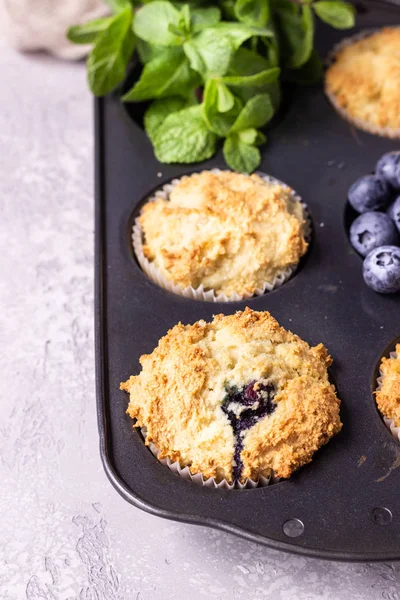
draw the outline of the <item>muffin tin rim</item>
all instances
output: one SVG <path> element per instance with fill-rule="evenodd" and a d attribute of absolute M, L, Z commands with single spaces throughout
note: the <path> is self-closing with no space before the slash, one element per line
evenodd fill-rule
<path fill-rule="evenodd" d="M 106 472 L 111 482 L 120 494 L 132 504 L 151 513 L 168 518 L 196 524 L 207 525 L 233 533 L 252 541 L 256 541 L 272 548 L 321 558 L 346 561 L 381 560 L 393 560 L 399 557 L 395 554 L 382 554 L 356 553 L 331 550 L 322 550 L 318 548 L 305 548 L 301 546 L 271 538 L 266 538 L 229 523 L 222 522 L 210 517 L 197 517 L 192 515 L 177 513 L 162 509 L 134 495 L 113 467 L 106 444 L 105 430 L 103 429 L 106 416 L 104 404 L 98 403 L 98 421 L 100 437 L 102 461 Z M 103 323 L 100 317 L 100 310 L 102 306 L 102 279 L 101 275 L 102 241 L 101 235 L 96 235 L 96 275 L 98 292 L 96 296 L 96 346 L 104 348 L 102 341 L 104 340 L 102 328 Z M 99 367 L 97 371 L 98 388 L 101 392 L 101 396 L 104 400 L 104 379 L 102 371 L 106 363 L 102 356 L 102 352 L 98 350 L 96 354 Z M 101 217 L 102 209 L 101 202 L 96 202 L 96 232 L 102 232 L 102 221 Z M 276 488 L 290 485 L 290 480 L 280 481 L 280 486 L 268 486 L 268 492 Z M 221 496 L 230 495 L 230 490 L 217 490 L 210 492 Z M 191 485 L 200 490 L 205 489 L 185 481 L 186 486 Z M 105 101 L 98 101 L 96 112 L 99 113 L 100 103 Z M 260 495 L 265 492 L 265 488 L 258 488 Z M 101 173 L 98 172 L 97 182 L 101 182 Z M 241 490 L 242 493 L 254 492 L 254 490 Z M 175 478 L 174 474 L 170 473 L 169 478 Z M 98 188 L 96 194 L 101 195 Z M 161 464 L 159 468 L 166 469 Z M 97 171 L 102 171 L 99 167 Z"/>
<path fill-rule="evenodd" d="M 247 532 L 245 536 L 254 541 L 258 541 L 264 544 L 269 545 L 273 547 L 277 547 L 277 543 L 284 547 L 281 549 L 286 549 L 290 551 L 294 551 L 298 553 L 302 553 L 322 557 L 322 555 L 325 554 L 323 557 L 326 558 L 335 558 L 345 560 L 362 560 L 364 559 L 358 554 L 357 558 L 352 551 L 348 554 L 341 551 L 338 553 L 334 550 L 329 550 L 326 552 L 319 547 L 316 549 L 312 547 L 310 553 L 310 547 L 304 551 L 302 550 L 301 546 L 290 543 L 290 544 L 277 542 L 277 540 L 273 540 L 272 542 L 268 543 L 265 538 L 254 540 L 254 534 L 250 532 L 250 533 Z M 368 552 L 364 554 L 366 560 L 389 560 L 391 556 L 393 560 L 393 553 L 397 552 L 397 548 L 395 548 L 390 555 L 379 553 L 379 558 L 375 553 L 372 557 Z M 231 527 L 231 531 L 243 536 L 243 528 L 237 531 L 235 527 Z M 289 485 L 289 482 L 284 482 L 282 482 L 281 486 L 285 483 L 285 487 Z M 175 309 L 178 303 L 172 302 L 171 306 L 173 307 L 175 303 Z M 371 325 L 376 331 L 376 325 L 374 328 L 374 323 L 372 320 Z M 221 528 L 221 526 L 219 523 L 213 525 Z M 335 460 L 333 455 L 329 460 Z M 277 316 L 280 321 L 279 312 Z M 111 455 L 108 455 L 108 458 L 111 459 Z M 97 352 L 97 358 L 99 358 L 99 354 Z M 344 252 L 341 252 L 342 257 L 344 254 Z M 102 367 L 106 366 L 103 362 Z M 221 308 L 221 305 L 218 305 L 218 308 Z M 333 554 L 338 555 L 340 556 L 333 556 Z M 204 522 L 204 518 L 200 521 Z M 274 314 L 273 310 L 270 311 Z M 177 309 L 179 311 L 179 305 Z M 266 309 L 269 309 L 268 305 Z M 221 494 L 224 492 L 218 492 Z M 222 528 L 226 529 L 226 527 L 222 527 Z M 105 271 L 105 276 L 107 273 Z M 395 556 L 398 558 L 398 555 Z M 101 273 L 98 274 L 101 275 Z M 340 363 L 339 366 L 340 369 Z M 105 266 L 107 265 L 102 265 Z M 307 339 L 309 338 L 304 338 Z M 280 486 L 275 486 L 278 487 Z M 293 515 L 296 516 L 298 515 Z M 172 517 L 175 518 L 177 517 Z"/>

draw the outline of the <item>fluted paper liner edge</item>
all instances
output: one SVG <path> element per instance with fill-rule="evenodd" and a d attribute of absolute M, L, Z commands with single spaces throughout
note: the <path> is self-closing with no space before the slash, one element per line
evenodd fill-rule
<path fill-rule="evenodd" d="M 178 461 L 173 461 L 169 458 L 158 459 L 159 451 L 157 447 L 154 443 L 150 442 L 147 446 L 160 463 L 169 468 L 174 474 L 178 475 L 184 479 L 189 480 L 200 486 L 204 486 L 213 488 L 234 490 L 232 489 L 253 489 L 259 487 L 265 487 L 280 480 L 272 475 L 268 478 L 262 476 L 257 480 L 248 479 L 243 483 L 236 481 L 231 484 L 225 479 L 218 482 L 212 477 L 206 478 L 200 473 L 192 474 L 188 466 L 181 466 Z M 141 427 L 140 431 L 144 439 L 146 439 L 146 427 Z"/>

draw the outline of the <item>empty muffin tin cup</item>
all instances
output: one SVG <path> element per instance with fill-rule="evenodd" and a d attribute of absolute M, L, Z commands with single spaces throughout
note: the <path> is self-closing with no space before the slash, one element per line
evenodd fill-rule
<path fill-rule="evenodd" d="M 206 290 L 201 284 L 197 289 L 190 286 L 185 288 L 168 280 L 156 265 L 145 257 L 143 250 L 143 231 L 138 218 L 135 219 L 132 231 L 132 242 L 134 251 L 140 266 L 147 276 L 160 287 L 180 296 L 197 300 L 212 302 L 229 302 L 246 300 L 256 296 L 260 296 L 279 287 L 289 279 L 297 269 L 297 264 L 286 269 L 277 275 L 273 281 L 265 281 L 261 287 L 256 289 L 253 293 L 243 293 L 245 294 L 234 293 L 229 297 L 222 293 L 218 294 L 212 289 Z M 301 203 L 303 211 L 303 236 L 308 243 L 311 238 L 312 227 L 308 209 L 306 205 L 297 193 L 284 183 L 273 177 L 258 172 L 257 175 L 262 178 L 265 182 L 278 184 L 289 190 L 292 199 Z M 171 183 L 166 184 L 151 197 L 147 201 L 153 201 L 158 198 L 162 198 L 168 200 L 171 192 L 176 185 L 180 182 L 180 179 L 174 179 Z M 209 172 L 217 174 L 222 171 L 218 169 L 213 169 Z"/>
<path fill-rule="evenodd" d="M 360 129 L 369 133 L 380 136 L 393 139 L 400 139 L 400 128 L 378 127 L 380 126 L 373 125 L 362 119 L 354 118 L 349 115 L 346 110 L 339 105 L 334 94 L 328 91 L 326 84 L 325 87 L 325 94 L 335 110 L 343 119 Z M 380 28 L 362 30 L 354 35 L 341 40 L 338 44 L 335 45 L 329 53 L 326 62 L 327 67 L 331 66 L 335 61 L 339 52 L 356 42 L 366 38 L 380 31 Z"/>
<path fill-rule="evenodd" d="M 230 483 L 225 479 L 218 481 L 212 477 L 206 478 L 200 473 L 192 474 L 188 466 L 181 466 L 178 461 L 173 462 L 168 458 L 159 459 L 159 451 L 157 447 L 154 443 L 151 442 L 147 444 L 149 449 L 162 465 L 166 466 L 175 474 L 198 485 L 214 488 L 231 490 L 236 489 L 240 490 L 247 489 L 253 489 L 259 487 L 265 487 L 279 480 L 273 476 L 268 478 L 264 477 L 261 477 L 257 480 L 246 479 L 244 483 L 237 481 Z M 142 427 L 140 430 L 145 441 L 146 439 L 146 428 Z"/>
<path fill-rule="evenodd" d="M 400 443 L 400 427 L 396 427 L 394 420 L 387 417 L 380 413 L 387 428 L 395 439 Z M 380 370 L 380 377 L 377 378 L 377 389 L 378 391 L 381 387 L 383 379 L 383 375 Z M 389 356 L 395 360 L 398 356 L 396 352 L 391 352 Z"/>

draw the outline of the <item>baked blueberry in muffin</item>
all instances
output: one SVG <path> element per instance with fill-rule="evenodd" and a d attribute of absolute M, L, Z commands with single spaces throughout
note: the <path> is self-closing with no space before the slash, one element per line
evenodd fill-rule
<path fill-rule="evenodd" d="M 188 288 L 197 289 L 201 286 L 207 291 L 212 290 L 217 294 L 251 296 L 267 282 L 272 283 L 286 270 L 294 268 L 307 249 L 304 209 L 302 203 L 294 198 L 294 193 L 289 187 L 265 180 L 257 175 L 250 176 L 228 171 L 206 171 L 181 178 L 171 189 L 167 198 L 159 196 L 144 205 L 139 219 L 143 240 L 142 251 L 145 257 L 165 279 L 183 290 Z"/>
<path fill-rule="evenodd" d="M 235 386 L 231 387 L 227 383 L 226 388 L 226 394 L 221 406 L 223 412 L 227 415 L 235 436 L 235 444 L 233 462 L 233 480 L 239 480 L 243 468 L 243 463 L 241 457 L 245 432 L 256 424 L 261 418 L 272 413 L 276 407 L 274 400 L 275 392 L 275 387 L 266 380 L 261 380 L 251 382 L 240 389 Z"/>
<path fill-rule="evenodd" d="M 382 358 L 380 367 L 381 379 L 381 384 L 375 393 L 377 406 L 382 415 L 394 421 L 395 427 L 400 427 L 400 344 L 397 344 L 395 354 L 388 358 Z"/>
<path fill-rule="evenodd" d="M 390 137 L 400 137 L 400 27 L 388 27 L 364 36 L 360 39 L 350 39 L 341 44 L 336 51 L 334 50 L 332 63 L 326 72 L 325 87 L 327 95 L 336 109 L 346 118 L 359 127 L 373 133 Z"/>
<path fill-rule="evenodd" d="M 327 376 L 331 360 L 322 344 L 312 347 L 297 336 L 286 330 L 267 312 L 257 312 L 247 308 L 231 316 L 218 315 L 209 323 L 201 320 L 191 325 L 178 324 L 169 331 L 152 353 L 141 357 L 142 372 L 121 384 L 121 388 L 131 395 L 127 412 L 135 421 L 134 426 L 147 428 L 146 444 L 154 443 L 159 451 L 159 459 L 168 458 L 190 468 L 191 474 L 202 473 L 205 479 L 212 477 L 218 482 L 225 479 L 230 483 L 274 475 L 285 479 L 299 467 L 311 461 L 315 452 L 341 429 L 339 410 L 340 402 Z"/>

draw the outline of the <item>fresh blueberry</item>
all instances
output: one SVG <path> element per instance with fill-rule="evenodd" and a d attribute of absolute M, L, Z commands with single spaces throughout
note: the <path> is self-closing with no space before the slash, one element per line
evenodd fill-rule
<path fill-rule="evenodd" d="M 372 249 L 385 245 L 395 245 L 399 240 L 399 236 L 395 226 L 391 218 L 387 214 L 380 212 L 370 211 L 360 215 L 355 219 L 350 228 L 350 241 L 352 245 L 358 253 L 365 257 Z"/>
<path fill-rule="evenodd" d="M 386 207 L 389 202 L 391 197 L 389 184 L 383 179 L 376 175 L 366 175 L 357 180 L 350 188 L 348 194 L 348 200 L 351 205 L 357 212 L 362 213 L 373 210 L 379 210 Z"/>
<path fill-rule="evenodd" d="M 387 213 L 389 216 L 394 222 L 399 232 L 400 232 L 400 196 L 387 208 Z"/>
<path fill-rule="evenodd" d="M 376 173 L 384 179 L 395 189 L 400 190 L 400 151 L 386 153 L 381 157 L 376 166 Z"/>
<path fill-rule="evenodd" d="M 389 245 L 376 248 L 369 253 L 365 259 L 363 265 L 363 274 L 366 284 L 375 291 L 384 294 L 395 293 L 400 291 L 400 247 Z"/>

